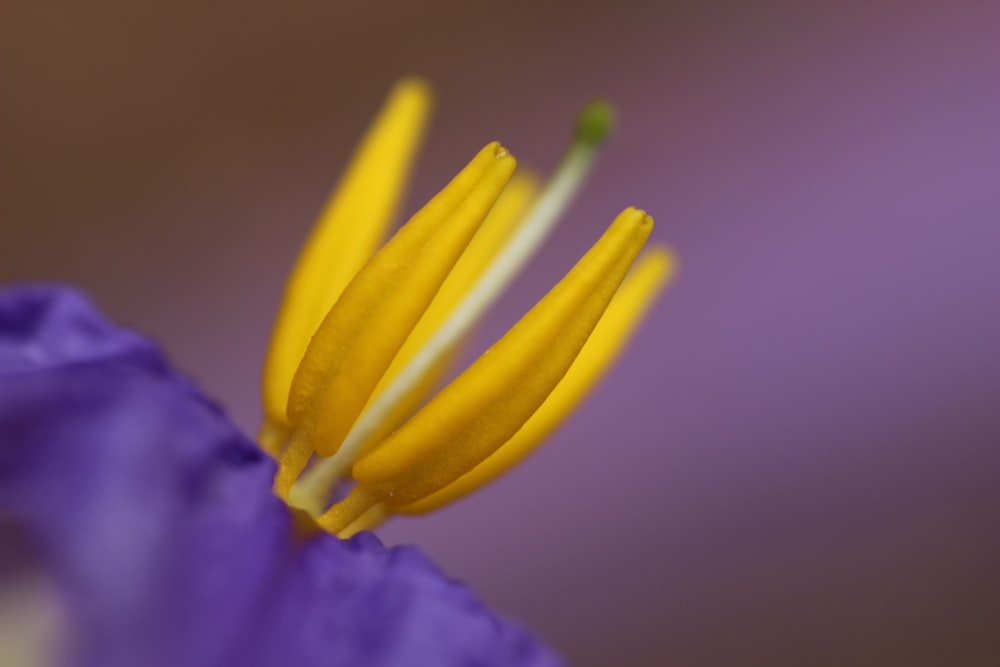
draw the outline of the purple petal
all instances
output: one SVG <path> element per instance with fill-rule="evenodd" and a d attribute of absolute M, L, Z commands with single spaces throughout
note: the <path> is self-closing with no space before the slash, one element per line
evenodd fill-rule
<path fill-rule="evenodd" d="M 54 288 L 0 290 L 0 515 L 11 517 L 35 538 L 46 571 L 56 583 L 71 624 L 69 664 L 82 666 L 349 665 L 504 665 L 547 666 L 561 663 L 525 632 L 483 608 L 465 587 L 448 579 L 412 548 L 386 549 L 370 534 L 346 542 L 324 535 L 303 541 L 294 538 L 289 510 L 270 492 L 275 464 L 231 424 L 220 409 L 172 371 L 152 343 L 106 322 L 80 294 Z"/>
<path fill-rule="evenodd" d="M 525 631 L 487 611 L 463 585 L 449 579 L 412 547 L 385 549 L 371 533 L 362 533 L 347 541 L 316 539 L 296 553 L 294 566 L 285 571 L 274 599 L 274 610 L 265 624 L 265 652 L 243 664 L 266 665 L 288 664 L 303 667 L 342 665 L 401 667 L 413 665 L 449 665 L 475 667 L 525 666 L 554 667 L 563 663 Z"/>
<path fill-rule="evenodd" d="M 152 344 L 138 335 L 107 322 L 83 295 L 69 288 L 40 285 L 28 285 L 15 288 L 0 289 L 0 376 L 41 369 L 94 361 L 113 356 L 130 356 L 139 364 L 157 364 L 165 370 L 159 355 Z"/>

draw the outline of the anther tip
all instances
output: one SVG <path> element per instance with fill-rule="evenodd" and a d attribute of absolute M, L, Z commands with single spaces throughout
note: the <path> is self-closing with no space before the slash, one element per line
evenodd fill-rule
<path fill-rule="evenodd" d="M 631 206 L 623 211 L 622 215 L 633 221 L 640 228 L 651 228 L 654 223 L 653 217 L 643 209 Z"/>
<path fill-rule="evenodd" d="M 610 132 L 614 124 L 614 109 L 608 101 L 601 99 L 595 99 L 584 106 L 579 115 L 577 121 L 575 133 L 576 140 L 585 144 L 593 146 L 599 145 Z"/>
<path fill-rule="evenodd" d="M 430 99 L 433 95 L 433 89 L 430 83 L 426 80 L 418 76 L 411 75 L 404 77 L 397 81 L 393 89 L 395 93 L 415 95 Z"/>
<path fill-rule="evenodd" d="M 645 211 L 640 209 L 640 211 L 642 218 L 640 225 L 644 228 L 652 228 L 654 224 L 654 220 L 652 216 Z"/>

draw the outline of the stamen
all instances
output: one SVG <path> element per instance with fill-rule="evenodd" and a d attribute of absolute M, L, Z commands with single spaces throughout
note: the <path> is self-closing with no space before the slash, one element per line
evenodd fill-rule
<path fill-rule="evenodd" d="M 671 279 L 676 267 L 676 260 L 672 251 L 664 247 L 657 247 L 643 254 L 630 272 L 605 313 L 566 374 L 542 405 L 516 434 L 488 458 L 450 485 L 413 504 L 392 509 L 393 513 L 413 515 L 428 513 L 460 499 L 481 488 L 522 462 L 576 409 L 626 346 L 631 336 L 658 295 Z"/>
<path fill-rule="evenodd" d="M 613 118 L 611 107 L 604 101 L 595 101 L 585 107 L 578 119 L 573 143 L 545 190 L 518 229 L 436 331 L 363 411 L 348 433 L 335 456 L 317 463 L 296 485 L 292 502 L 315 508 L 323 504 L 329 488 L 353 463 L 369 443 L 377 442 L 401 411 L 401 407 L 416 393 L 414 389 L 426 385 L 426 380 L 479 320 L 548 237 L 561 216 L 582 186 L 592 166 L 601 142 L 611 129 Z"/>
<path fill-rule="evenodd" d="M 339 532 L 379 502 L 395 507 L 411 504 L 451 483 L 483 461 L 520 429 L 561 380 L 590 335 L 652 229 L 652 219 L 642 211 L 628 208 L 557 286 L 470 367 L 373 452 L 361 459 L 352 469 L 358 484 L 344 500 L 334 505 L 317 522 L 329 532 Z"/>
<path fill-rule="evenodd" d="M 431 105 L 431 92 L 422 80 L 403 80 L 392 91 L 380 114 L 359 146 L 340 185 L 329 200 L 289 279 L 265 363 L 262 388 L 266 422 L 259 439 L 266 450 L 277 456 L 288 437 L 286 409 L 291 383 L 311 337 L 327 312 L 347 285 L 382 242 L 402 196 L 427 123 Z"/>
<path fill-rule="evenodd" d="M 380 381 L 368 405 L 372 406 L 440 328 L 489 265 L 524 219 L 524 214 L 537 193 L 537 181 L 534 175 L 517 172 L 512 178 L 494 207 L 450 273 L 426 312 L 412 332 Z M 396 406 L 391 415 L 382 420 L 361 450 L 375 445 L 410 416 L 427 396 L 450 365 L 453 354 L 446 354 L 423 377 Z"/>
<path fill-rule="evenodd" d="M 279 457 L 284 448 L 291 433 L 290 427 L 284 422 L 277 422 L 266 416 L 258 433 L 257 441 L 263 450 L 270 453 L 275 457 Z"/>
<path fill-rule="evenodd" d="M 351 537 L 355 534 L 367 530 L 371 530 L 382 524 L 390 515 L 390 511 L 385 504 L 380 503 L 374 506 L 336 535 L 342 539 L 347 539 Z"/>
<path fill-rule="evenodd" d="M 295 430 L 280 463 L 275 491 L 285 497 L 313 451 L 325 457 L 334 453 L 392 360 L 507 183 L 515 167 L 515 160 L 496 142 L 485 147 L 453 181 L 417 213 L 357 274 L 317 329 L 298 368 L 288 396 L 288 417 Z"/>

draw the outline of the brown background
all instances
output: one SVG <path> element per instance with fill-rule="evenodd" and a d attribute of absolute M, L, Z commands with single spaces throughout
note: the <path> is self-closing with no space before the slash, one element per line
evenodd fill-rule
<path fill-rule="evenodd" d="M 484 326 L 484 343 L 497 335 L 556 279 L 624 205 L 647 207 L 659 221 L 655 237 L 678 246 L 684 266 L 679 280 L 616 370 L 578 416 L 529 465 L 470 501 L 431 518 L 391 525 L 384 539 L 420 543 L 449 573 L 469 581 L 490 603 L 532 625 L 578 665 L 1000 665 L 998 425 L 997 185 L 1000 181 L 999 8 L 989 2 L 470 2 L 99 2 L 6 0 L 0 12 L 0 279 L 67 280 L 88 289 L 111 315 L 155 336 L 249 431 L 256 425 L 258 369 L 284 277 L 316 211 L 386 89 L 402 74 L 428 77 L 438 90 L 438 115 L 406 210 L 411 210 L 486 141 L 501 138 L 523 162 L 544 170 L 556 164 L 578 105 L 596 94 L 614 99 L 623 120 L 591 183 L 553 241 Z"/>

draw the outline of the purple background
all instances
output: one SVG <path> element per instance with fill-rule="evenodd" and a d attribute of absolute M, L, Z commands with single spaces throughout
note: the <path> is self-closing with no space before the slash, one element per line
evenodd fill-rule
<path fill-rule="evenodd" d="M 69 280 L 90 290 L 112 315 L 156 336 L 249 429 L 256 427 L 259 366 L 283 281 L 311 220 L 387 88 L 402 73 L 424 74 L 439 90 L 438 115 L 406 210 L 410 212 L 487 140 L 501 138 L 524 163 L 548 170 L 558 158 L 577 106 L 596 93 L 615 100 L 622 120 L 588 189 L 549 246 L 484 326 L 483 344 L 493 339 L 552 284 L 624 205 L 642 205 L 658 219 L 655 238 L 680 250 L 683 271 L 621 363 L 579 413 L 529 465 L 467 502 L 427 519 L 398 521 L 382 532 L 389 542 L 416 542 L 498 608 L 527 620 L 579 665 L 1000 665 L 1000 319 L 997 256 L 1000 226 L 1000 5 L 988 2 L 741 2 L 485 3 L 445 0 L 416 3 L 158 3 L 13 0 L 0 11 L 0 278 Z"/>

